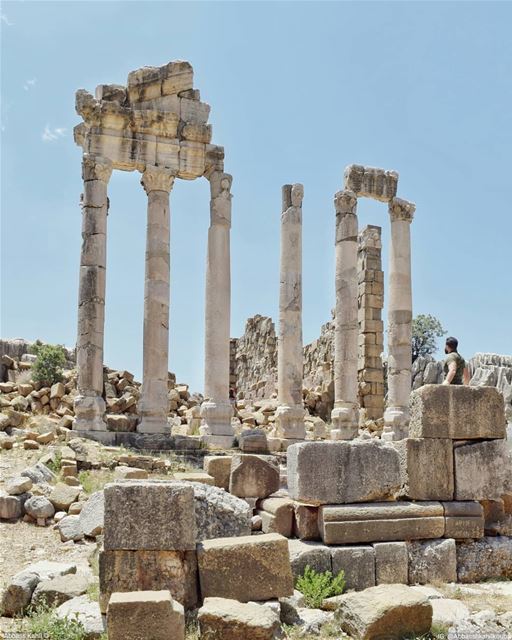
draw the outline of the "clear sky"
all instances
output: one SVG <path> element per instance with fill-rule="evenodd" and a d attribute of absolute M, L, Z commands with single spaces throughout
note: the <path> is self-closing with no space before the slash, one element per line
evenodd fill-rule
<path fill-rule="evenodd" d="M 74 90 L 104 83 L 125 83 L 128 72 L 145 65 L 161 65 L 175 59 L 189 60 L 195 68 L 195 85 L 212 108 L 213 140 L 226 148 L 226 171 L 233 175 L 232 280 L 232 336 L 242 334 L 246 318 L 257 313 L 277 318 L 279 271 L 279 225 L 282 183 L 304 183 L 304 342 L 314 340 L 334 305 L 334 193 L 342 187 L 343 168 L 354 162 L 399 171 L 399 195 L 418 204 L 412 231 L 414 313 L 433 313 L 450 333 L 458 336 L 465 357 L 479 350 L 512 354 L 512 37 L 512 4 L 508 2 L 28 2 L 2 2 L 1 221 L 1 337 L 36 339 L 75 345 L 80 235 L 81 151 L 73 142 L 72 129 L 80 120 L 74 110 Z M 136 173 L 115 172 L 110 183 L 105 358 L 107 365 L 141 373 L 146 197 Z M 197 391 L 203 387 L 204 273 L 210 194 L 206 180 L 179 181 L 172 190 L 170 369 Z M 389 224 L 386 205 L 360 200 L 360 224 L 382 224 L 386 262 Z"/>

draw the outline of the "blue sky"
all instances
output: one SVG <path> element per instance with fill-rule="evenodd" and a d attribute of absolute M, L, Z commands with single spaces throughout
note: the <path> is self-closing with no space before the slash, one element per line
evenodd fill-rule
<path fill-rule="evenodd" d="M 210 105 L 215 142 L 226 147 L 226 171 L 233 173 L 232 281 L 232 336 L 242 334 L 246 318 L 257 313 L 278 317 L 280 185 L 290 182 L 304 183 L 304 342 L 314 340 L 334 305 L 334 193 L 341 188 L 344 166 L 355 162 L 399 171 L 399 195 L 418 204 L 412 230 L 414 312 L 437 315 L 449 333 L 458 336 L 465 357 L 479 350 L 512 354 L 511 181 L 512 153 L 512 4 L 507 2 L 75 2 L 2 2 L 1 219 L 1 336 L 44 340 L 74 346 L 80 242 L 81 150 L 73 143 L 72 128 L 80 121 L 74 110 L 74 92 L 81 87 L 93 92 L 99 83 L 125 83 L 128 72 L 145 65 L 160 65 L 174 59 L 188 59 L 195 68 L 195 85 Z M 115 172 L 110 183 L 105 362 L 112 366 L 141 372 L 146 197 L 136 174 Z M 203 384 L 204 275 L 210 194 L 206 180 L 178 181 L 172 192 L 170 370 L 199 390 Z M 386 205 L 360 200 L 360 224 L 382 224 L 386 265 L 389 222 Z"/>

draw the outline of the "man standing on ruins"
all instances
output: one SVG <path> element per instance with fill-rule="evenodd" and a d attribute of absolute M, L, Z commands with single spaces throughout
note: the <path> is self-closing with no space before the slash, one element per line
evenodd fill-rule
<path fill-rule="evenodd" d="M 445 353 L 447 357 L 444 363 L 444 370 L 445 378 L 443 384 L 464 385 L 462 384 L 469 385 L 469 372 L 464 359 L 457 351 L 458 345 L 458 340 L 454 337 L 447 337 L 445 345 Z"/>

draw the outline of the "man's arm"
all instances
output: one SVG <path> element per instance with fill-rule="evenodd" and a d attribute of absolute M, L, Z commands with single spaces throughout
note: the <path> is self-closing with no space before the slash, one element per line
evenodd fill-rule
<path fill-rule="evenodd" d="M 463 377 L 464 385 L 469 385 L 470 379 L 470 374 L 469 369 L 467 366 L 464 368 Z"/>
<path fill-rule="evenodd" d="M 452 381 L 455 376 L 457 368 L 457 364 L 453 361 L 449 363 L 448 367 L 449 369 L 446 377 L 444 381 L 443 380 L 443 384 L 451 384 Z"/>

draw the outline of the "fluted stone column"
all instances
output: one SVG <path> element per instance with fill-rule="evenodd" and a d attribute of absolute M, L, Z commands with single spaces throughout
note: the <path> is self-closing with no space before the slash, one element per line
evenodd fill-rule
<path fill-rule="evenodd" d="M 334 406 L 331 416 L 332 425 L 331 438 L 345 440 L 355 438 L 358 433 L 358 289 L 357 262 L 358 238 L 357 197 L 353 191 L 344 190 L 337 193 L 335 197 L 336 221 L 336 274 L 335 278 L 336 298 L 335 333 L 334 388 Z"/>
<path fill-rule="evenodd" d="M 148 165 L 142 176 L 141 182 L 148 196 L 146 253 L 145 258 L 144 325 L 143 338 L 143 379 L 139 410 L 142 417 L 137 431 L 145 433 L 162 433 L 168 431 L 168 351 L 169 329 L 170 273 L 170 225 L 169 194 L 174 182 L 175 176 L 169 171 Z"/>
<path fill-rule="evenodd" d="M 104 418 L 106 405 L 103 396 L 103 354 L 106 280 L 106 239 L 108 206 L 107 187 L 112 171 L 112 163 L 106 158 L 84 154 L 82 165 L 82 176 L 84 183 L 84 190 L 82 198 L 82 241 L 80 265 L 77 344 L 78 393 L 74 403 L 75 413 L 74 430 L 107 430 Z"/>
<path fill-rule="evenodd" d="M 229 400 L 230 348 L 230 298 L 231 294 L 230 271 L 231 184 L 233 176 L 217 170 L 208 175 L 211 193 L 210 211 L 211 223 L 208 232 L 205 309 L 205 399 L 201 408 L 201 415 L 204 419 L 203 440 L 210 445 L 221 448 L 232 447 L 234 431 L 230 421 L 234 411 Z"/>
<path fill-rule="evenodd" d="M 411 342 L 412 322 L 411 252 L 410 245 L 410 226 L 415 210 L 413 203 L 394 197 L 389 204 L 389 211 L 391 223 L 391 234 L 389 260 L 388 315 L 388 392 L 387 406 L 384 415 L 384 425 L 383 440 L 398 440 L 407 437 L 409 420 L 409 399 L 411 388 L 411 374 L 412 352 Z"/>
<path fill-rule="evenodd" d="M 276 432 L 279 438 L 302 440 L 306 437 L 302 392 L 303 382 L 302 306 L 302 212 L 303 184 L 283 185 L 282 192 L 281 240 L 279 319 L 278 359 L 278 407 L 276 413 Z"/>

